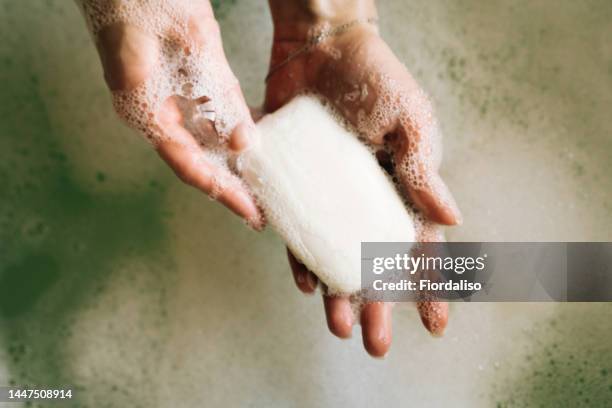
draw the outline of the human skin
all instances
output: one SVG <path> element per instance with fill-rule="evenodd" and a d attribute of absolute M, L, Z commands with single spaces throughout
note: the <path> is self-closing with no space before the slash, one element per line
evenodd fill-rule
<path fill-rule="evenodd" d="M 156 151 L 182 181 L 212 196 L 257 229 L 263 228 L 263 218 L 250 193 L 234 174 L 206 159 L 205 148 L 198 142 L 198 138 L 220 138 L 213 121 L 198 129 L 205 135 L 193 135 L 184 124 L 184 114 L 180 107 L 180 97 L 171 97 L 160 103 L 160 109 L 151 113 L 154 117 L 152 124 L 160 129 L 163 136 L 153 142 Z M 157 37 L 129 23 L 120 22 L 101 28 L 95 39 L 104 71 L 104 77 L 110 91 L 129 91 L 136 88 L 152 76 L 158 63 L 161 44 Z M 206 62 L 221 67 L 220 77 L 227 78 L 220 84 L 224 101 L 212 100 L 212 104 L 235 105 L 234 111 L 243 112 L 242 119 L 231 132 L 225 147 L 236 154 L 248 146 L 256 129 L 237 80 L 228 64 L 222 48 L 220 32 L 210 4 L 207 0 L 193 1 L 189 6 L 188 38 L 178 39 L 188 47 L 201 47 L 210 51 L 206 57 Z M 115 7 L 121 2 L 116 0 L 105 0 L 105 7 Z M 225 112 L 215 111 L 217 118 L 223 119 Z M 209 101 L 208 95 L 202 95 L 201 104 Z M 175 35 L 168 26 L 167 37 Z M 141 104 L 147 101 L 136 99 L 134 103 Z"/>
<path fill-rule="evenodd" d="M 274 23 L 274 35 L 264 109 L 268 113 L 277 110 L 299 93 L 313 91 L 322 95 L 373 145 L 387 144 L 392 152 L 392 157 L 381 156 L 385 161 L 397 163 L 394 172 L 408 198 L 426 218 L 418 224 L 419 241 L 440 241 L 444 239 L 437 224 L 454 225 L 461 221 L 459 211 L 450 193 L 438 174 L 438 163 L 430 151 L 436 148 L 432 132 L 432 107 L 413 78 L 381 38 L 375 25 L 367 22 L 377 18 L 376 8 L 373 0 L 269 0 Z M 359 317 L 365 349 L 373 356 L 383 357 L 389 349 L 392 336 L 391 317 L 392 303 L 375 302 L 363 305 Z M 354 321 L 350 296 L 330 296 L 323 294 L 323 301 L 329 329 L 332 333 L 341 338 L 350 338 Z M 448 319 L 448 305 L 443 302 L 417 302 L 417 309 L 426 328 L 434 335 L 442 335 Z M 317 277 L 288 253 L 296 285 L 303 293 L 314 293 L 318 283 Z M 319 45 L 288 60 L 289 56 L 301 49 L 314 33 L 355 21 L 360 21 L 344 33 L 326 38 Z M 389 99 L 394 109 L 380 110 L 376 102 L 383 97 Z M 408 161 L 417 172 L 417 184 L 413 174 L 407 174 L 400 166 Z M 367 93 L 359 92 L 365 85 Z M 377 114 L 377 120 L 369 120 Z"/>
<path fill-rule="evenodd" d="M 340 36 L 326 40 L 321 47 L 297 58 L 269 77 L 264 108 L 268 112 L 276 110 L 297 94 L 307 89 L 317 91 L 333 101 L 360 82 L 369 81 L 369 97 L 356 103 L 342 100 L 336 106 L 350 122 L 356 122 L 359 109 L 370 110 L 386 85 L 364 77 L 367 72 L 380 71 L 401 85 L 397 92 L 411 94 L 419 87 L 381 39 L 373 26 L 362 24 Z M 250 194 L 234 175 L 202 158 L 202 148 L 197 139 L 185 126 L 179 98 L 171 97 L 162 103 L 153 118 L 165 136 L 153 146 L 181 180 L 209 194 L 213 193 L 215 180 L 224 179 L 226 183 L 217 195 L 218 200 L 258 229 L 263 228 L 263 219 Z M 357 19 L 366 19 L 376 15 L 373 1 L 359 0 L 308 1 L 304 0 L 270 0 L 275 29 L 271 60 L 271 68 L 286 59 L 287 54 L 304 44 L 313 26 L 324 22 L 333 26 Z M 130 24 L 116 23 L 102 29 L 97 35 L 96 42 L 104 70 L 105 79 L 111 91 L 128 91 L 136 88 L 153 74 L 160 50 L 159 39 Z M 459 213 L 435 168 L 427 173 L 425 185 L 413 186 L 405 182 L 410 199 L 431 220 L 419 226 L 420 241 L 437 240 L 442 238 L 434 222 L 450 225 L 459 222 Z M 225 71 L 223 77 L 228 78 L 223 95 L 229 102 L 239 106 L 241 111 L 248 112 L 242 93 L 223 53 L 218 26 L 208 1 L 193 1 L 189 10 L 189 34 L 192 45 L 214 45 L 209 60 L 218 63 Z M 393 305 L 389 303 L 369 303 L 362 308 L 360 318 L 365 348 L 372 356 L 382 356 L 388 351 L 391 340 L 391 310 Z M 418 127 L 400 119 L 400 115 L 418 124 L 419 119 L 407 108 L 395 117 L 389 117 L 386 124 L 377 129 L 369 129 L 366 136 L 375 144 L 381 144 L 385 135 L 391 135 L 397 162 L 408 156 L 408 144 L 428 144 L 427 134 L 419 134 Z M 350 337 L 354 323 L 349 296 L 323 296 L 329 330 L 340 338 Z M 423 322 L 430 332 L 440 335 L 447 323 L 447 304 L 435 302 L 422 302 L 417 306 Z M 254 125 L 248 113 L 231 133 L 227 148 L 237 154 L 250 143 Z M 290 255 L 289 260 L 297 286 L 305 293 L 315 292 L 318 282 L 316 277 Z M 436 163 L 426 161 L 418 165 L 424 171 L 436 167 Z M 218 136 L 213 122 L 204 130 L 214 137 Z M 341 57 L 336 59 L 327 46 L 341 51 Z M 109 4 L 116 4 L 118 0 L 108 0 Z M 217 111 L 217 116 L 223 116 L 225 112 Z"/>

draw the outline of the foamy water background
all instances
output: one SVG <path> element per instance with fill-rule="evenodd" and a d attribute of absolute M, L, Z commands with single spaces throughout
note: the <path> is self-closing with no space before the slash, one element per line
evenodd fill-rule
<path fill-rule="evenodd" d="M 404 305 L 395 310 L 393 350 L 384 361 L 372 360 L 363 353 L 358 329 L 350 342 L 337 340 L 327 333 L 319 297 L 302 297 L 293 286 L 282 245 L 272 233 L 257 234 L 201 194 L 178 183 L 149 147 L 115 118 L 96 55 L 76 6 L 69 1 L 0 2 L 0 220 L 0 383 L 74 384 L 82 390 L 76 406 L 215 406 L 220 404 L 265 406 L 378 405 L 456 406 L 535 405 L 603 406 L 612 403 L 612 306 L 602 305 L 454 304 L 446 337 L 432 340 L 424 331 L 412 306 Z M 464 212 L 464 226 L 448 231 L 451 240 L 612 240 L 612 41 L 612 8 L 608 2 L 503 1 L 419 4 L 400 0 L 379 2 L 383 34 L 433 99 L 445 138 L 443 173 Z M 271 33 L 267 8 L 264 1 L 240 0 L 220 8 L 226 52 L 251 104 L 261 100 Z"/>

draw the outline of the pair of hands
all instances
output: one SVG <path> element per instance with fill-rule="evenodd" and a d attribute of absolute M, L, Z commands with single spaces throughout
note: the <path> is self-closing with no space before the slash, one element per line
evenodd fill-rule
<path fill-rule="evenodd" d="M 312 26 L 305 35 L 303 27 L 289 23 L 275 32 L 270 67 L 276 67 L 267 82 L 264 112 L 271 112 L 283 106 L 297 94 L 310 90 L 322 95 L 373 145 L 383 147 L 392 154 L 380 154 L 379 159 L 394 175 L 410 201 L 420 213 L 417 229 L 419 241 L 438 241 L 444 239 L 437 224 L 453 225 L 460 222 L 460 215 L 448 190 L 439 176 L 438 132 L 430 103 L 412 77 L 381 38 L 373 25 L 366 23 L 357 25 L 341 35 L 329 37 L 318 46 L 287 61 L 288 57 L 325 26 Z M 172 95 L 151 105 L 150 100 L 138 99 L 147 92 L 137 92 L 145 83 L 169 81 L 157 67 L 166 49 L 162 43 L 177 33 L 171 31 L 154 35 L 128 23 L 113 23 L 95 34 L 108 86 L 115 94 L 132 93 L 129 103 L 150 107 L 143 112 L 148 120 L 136 120 L 132 115 L 125 115 L 125 106 L 117 111 L 132 125 L 148 136 L 154 135 L 155 148 L 181 180 L 213 196 L 256 229 L 263 229 L 264 219 L 247 189 L 227 167 L 217 164 L 205 154 L 210 145 L 202 140 L 217 140 L 215 149 L 223 148 L 231 157 L 249 146 L 255 127 L 242 93 L 224 55 L 218 25 L 208 2 L 199 2 L 189 10 L 186 34 L 173 40 L 189 54 L 197 49 L 205 57 L 198 62 L 213 67 L 217 75 L 204 81 L 214 81 L 214 95 L 197 95 L 194 103 L 212 106 L 215 115 L 196 127 L 187 125 L 184 96 Z M 372 356 L 385 356 L 391 342 L 391 303 L 374 302 L 363 305 L 359 315 L 365 348 Z M 323 293 L 324 306 L 330 332 L 341 338 L 350 337 L 355 323 L 350 296 L 329 296 Z M 441 302 L 420 302 L 417 307 L 424 325 L 432 334 L 442 334 L 448 318 L 448 306 Z M 317 278 L 289 253 L 289 261 L 297 287 L 304 293 L 313 293 L 318 285 Z M 194 73 L 184 70 L 182 74 L 187 84 Z"/>

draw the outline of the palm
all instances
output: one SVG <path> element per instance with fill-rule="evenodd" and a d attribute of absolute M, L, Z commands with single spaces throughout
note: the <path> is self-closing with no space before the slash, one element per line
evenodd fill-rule
<path fill-rule="evenodd" d="M 297 41 L 278 41 L 273 46 L 271 66 L 284 65 L 270 76 L 267 86 L 265 109 L 272 112 L 282 106 L 297 94 L 307 91 L 313 91 L 325 97 L 346 120 L 371 144 L 379 147 L 382 153 L 377 157 L 387 162 L 385 168 L 394 173 L 400 183 L 400 189 L 406 192 L 409 199 L 424 216 L 417 217 L 419 241 L 442 241 L 444 236 L 436 223 L 453 224 L 459 222 L 459 214 L 448 190 L 438 175 L 439 157 L 436 151 L 439 137 L 430 102 L 412 77 L 380 37 L 371 29 L 361 27 L 336 38 L 331 38 L 315 49 L 299 56 L 284 64 L 288 56 L 302 45 Z M 372 355 L 384 355 L 390 345 L 391 333 L 391 304 L 372 303 L 363 307 L 360 318 L 366 348 Z M 341 338 L 350 336 L 353 322 L 349 297 L 325 297 L 324 302 L 330 330 Z M 418 304 L 423 324 L 434 334 L 440 334 L 446 325 L 448 309 L 445 303 L 430 302 Z M 318 279 L 290 254 L 290 262 L 297 286 L 304 292 L 313 293 Z"/>
<path fill-rule="evenodd" d="M 98 45 L 107 83 L 114 94 L 114 101 L 117 111 L 125 120 L 153 143 L 160 155 L 183 181 L 207 193 L 247 220 L 252 227 L 259 228 L 263 227 L 263 220 L 252 198 L 239 179 L 226 168 L 215 163 L 209 151 L 228 149 L 228 154 L 240 151 L 248 142 L 248 134 L 254 126 L 238 84 L 225 59 L 216 23 L 205 10 L 196 9 L 190 19 L 187 37 L 176 41 L 184 49 L 194 47 L 205 51 L 204 71 L 207 63 L 216 68 L 216 79 L 222 84 L 212 89 L 219 89 L 218 94 L 189 96 L 185 95 L 171 95 L 151 101 L 145 97 L 146 90 L 171 81 L 167 72 L 158 69 L 161 58 L 167 58 L 158 38 L 129 24 L 115 24 L 102 29 L 98 34 Z M 181 68 L 184 84 L 194 83 L 193 73 Z M 227 127 L 225 137 L 220 137 L 217 122 Z M 232 125 L 228 127 L 226 117 L 233 117 Z M 215 111 L 215 106 L 223 106 L 224 110 Z"/>

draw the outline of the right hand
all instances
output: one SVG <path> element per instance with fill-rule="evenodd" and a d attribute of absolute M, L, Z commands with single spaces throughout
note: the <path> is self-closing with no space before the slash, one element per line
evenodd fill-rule
<path fill-rule="evenodd" d="M 250 193 L 238 177 L 232 173 L 226 165 L 215 160 L 209 152 L 213 149 L 231 157 L 248 146 L 255 127 L 238 82 L 230 68 L 223 51 L 219 29 L 209 2 L 201 0 L 193 4 L 186 12 L 187 18 L 185 34 L 177 33 L 174 27 L 167 27 L 167 31 L 154 34 L 143 30 L 130 22 L 119 22 L 101 28 L 96 34 L 96 42 L 104 70 L 105 81 L 114 95 L 115 107 L 119 115 L 148 138 L 152 142 L 158 153 L 174 171 L 181 180 L 218 200 L 242 218 L 255 229 L 263 229 L 263 218 Z M 197 80 L 216 81 L 206 88 L 215 90 L 211 94 L 186 96 L 178 94 L 151 97 L 150 89 L 171 82 L 167 70 L 159 69 L 162 61 L 171 53 L 180 50 L 190 56 L 197 50 L 205 57 L 198 60 L 199 73 L 190 72 L 187 66 L 181 66 L 172 74 L 181 75 L 181 83 L 187 84 Z M 197 117 L 199 122 L 187 124 L 196 108 L 204 103 L 207 110 L 214 109 L 214 118 Z M 209 79 L 195 78 L 203 72 L 215 72 Z"/>
<path fill-rule="evenodd" d="M 410 74 L 372 26 L 362 24 L 341 35 L 329 38 L 313 49 L 301 54 L 294 54 L 303 47 L 316 25 L 307 30 L 307 23 L 301 25 L 291 21 L 286 24 L 276 20 L 276 34 L 272 48 L 271 73 L 267 86 L 265 109 L 269 112 L 277 110 L 298 94 L 309 91 L 322 95 L 374 146 L 379 147 L 381 160 L 397 179 L 405 196 L 420 212 L 416 219 L 419 242 L 444 241 L 438 224 L 454 225 L 460 222 L 461 216 L 452 196 L 438 173 L 440 155 L 436 151 L 438 133 L 430 102 Z M 361 307 L 358 316 L 354 316 L 352 303 L 359 300 L 347 295 L 330 296 L 323 287 L 323 301 L 329 329 L 337 337 L 346 338 L 351 336 L 353 325 L 360 322 L 365 349 L 373 356 L 384 356 L 390 347 L 392 335 L 391 319 L 392 303 L 377 302 L 367 303 Z M 441 335 L 446 327 L 448 316 L 448 305 L 444 301 L 417 301 L 417 309 L 424 325 L 433 335 Z M 318 284 L 318 278 L 289 252 L 289 260 L 296 284 L 303 293 L 314 293 Z M 385 144 L 389 145 L 392 155 L 387 154 L 381 147 Z M 285 7 L 290 3 L 278 3 Z M 292 54 L 298 57 L 288 59 Z"/>

